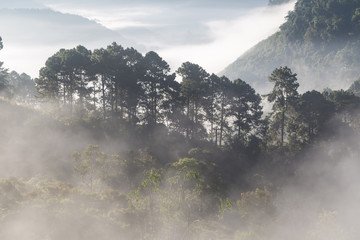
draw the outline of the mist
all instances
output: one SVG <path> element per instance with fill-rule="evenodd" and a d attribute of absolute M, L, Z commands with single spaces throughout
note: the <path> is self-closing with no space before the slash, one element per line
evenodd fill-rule
<path fill-rule="evenodd" d="M 227 191 L 233 204 L 226 207 L 225 198 L 221 205 L 215 202 L 211 192 L 197 192 L 196 188 L 183 191 L 193 184 L 184 176 L 178 174 L 186 168 L 169 167 L 163 172 L 153 167 L 148 176 L 159 176 L 151 180 L 138 178 L 143 172 L 137 172 L 126 164 L 126 149 L 131 149 L 125 141 L 101 139 L 86 128 L 68 131 L 61 123 L 56 124 L 46 117 L 20 107 L 13 108 L 6 102 L 1 103 L 1 123 L 3 135 L 1 146 L 1 163 L 2 167 L 0 185 L 3 192 L 1 196 L 2 218 L 0 232 L 1 239 L 83 239 L 143 239 L 147 233 L 154 239 L 299 239 L 336 239 L 349 240 L 358 239 L 360 233 L 357 227 L 360 222 L 358 204 L 360 197 L 357 191 L 359 178 L 359 134 L 344 125 L 339 127 L 337 118 L 327 121 L 328 127 L 334 131 L 330 138 L 320 140 L 307 148 L 285 167 L 283 155 L 271 162 L 263 156 L 253 168 L 246 175 L 247 191 L 239 192 L 239 187 L 234 184 Z M 110 156 L 120 159 L 120 165 L 111 161 L 96 173 L 98 178 L 91 190 L 83 181 L 90 181 L 73 171 L 74 164 L 71 153 L 84 151 L 87 143 L 96 144 Z M 101 178 L 101 170 L 109 168 L 122 173 L 108 182 Z M 185 200 L 185 214 L 173 215 L 172 208 L 182 207 L 181 199 L 183 194 L 189 194 Z M 139 154 L 138 161 L 151 165 L 147 153 Z M 199 207 L 210 212 L 203 212 L 202 218 L 191 214 Z M 205 178 L 217 176 L 214 170 L 209 169 Z M 127 182 L 123 175 L 133 175 L 134 182 Z M 214 203 L 221 209 L 220 213 L 212 211 Z M 129 192 L 128 184 L 140 187 Z M 210 153 L 194 153 L 199 155 L 189 155 L 205 157 Z M 113 183 L 119 181 L 126 181 L 119 185 Z"/>
<path fill-rule="evenodd" d="M 285 83 L 280 89 L 274 84 L 270 99 L 274 104 L 272 109 L 261 105 L 262 98 L 246 79 L 234 81 L 213 74 L 260 41 L 276 32 L 295 3 L 264 7 L 264 1 L 240 3 L 228 0 L 227 7 L 217 1 L 184 2 L 155 1 L 152 7 L 142 0 L 137 7 L 128 3 L 119 8 L 116 1 L 108 0 L 101 9 L 96 1 L 89 1 L 87 10 L 82 2 L 35 2 L 45 9 L 3 10 L 2 21 L 10 18 L 29 34 L 24 37 L 11 26 L 4 27 L 4 49 L 0 53 L 7 67 L 32 71 L 32 68 L 42 69 L 36 79 L 9 71 L 0 65 L 0 208 L 0 240 L 7 240 L 95 240 L 99 239 L 180 240 L 332 240 L 354 240 L 360 238 L 360 213 L 358 188 L 360 164 L 360 97 L 355 93 L 343 90 L 318 92 L 318 85 L 307 78 L 308 65 L 293 61 L 298 77 L 282 78 L 288 69 L 280 68 L 279 80 Z M 348 72 L 344 79 L 355 77 L 356 73 Z M 328 86 L 332 88 L 336 82 L 329 78 Z M 38 34 L 52 29 L 51 35 Z M 106 41 L 110 39 L 119 40 L 118 44 Z M 172 73 L 180 66 L 177 75 Z M 336 56 L 336 62 L 343 56 Z"/>
<path fill-rule="evenodd" d="M 185 61 L 193 61 L 203 66 L 207 71 L 218 72 L 258 42 L 277 31 L 279 26 L 284 22 L 288 11 L 292 10 L 294 3 L 270 7 L 266 6 L 266 1 L 259 1 L 251 3 L 237 3 L 231 2 L 227 6 L 208 3 L 203 9 L 193 4 L 158 3 L 151 6 L 144 4 L 133 5 L 129 4 L 120 5 L 112 4 L 108 7 L 95 4 L 83 5 L 73 5 L 67 2 L 59 3 L 46 2 L 39 6 L 30 4 L 29 9 L 14 9 L 2 10 L 1 21 L 12 23 L 1 26 L 4 50 L 0 53 L 3 59 L 7 59 L 5 66 L 10 69 L 20 72 L 25 72 L 33 77 L 38 77 L 38 71 L 52 53 L 62 48 L 67 48 L 80 44 L 92 48 L 97 48 L 110 42 L 115 41 L 124 46 L 131 46 L 137 48 L 143 53 L 153 50 L 158 52 L 165 57 L 174 71 Z M 71 21 L 73 24 L 64 24 Z"/>
<path fill-rule="evenodd" d="M 234 61 L 240 56 L 260 41 L 266 38 L 276 32 L 281 24 L 285 21 L 288 11 L 293 10 L 294 2 L 278 6 L 270 6 L 248 10 L 240 15 L 242 16 L 233 19 L 204 22 L 204 24 L 208 29 L 208 33 L 212 40 L 204 44 L 191 44 L 172 46 L 159 47 L 158 51 L 170 62 L 172 66 L 180 66 L 181 63 L 187 61 L 198 63 L 206 69 L 207 71 L 217 73 L 224 69 L 229 63 Z"/>
<path fill-rule="evenodd" d="M 277 198 L 279 211 L 278 222 L 274 235 L 274 239 L 357 239 L 360 235 L 358 228 L 359 220 L 359 211 L 358 202 L 360 196 L 356 190 L 359 179 L 357 172 L 359 168 L 359 147 L 358 143 L 359 138 L 357 134 L 355 136 L 348 132 L 339 131 L 337 137 L 333 140 L 306 154 L 305 161 L 299 166 L 295 177 L 284 188 Z"/>
<path fill-rule="evenodd" d="M 49 5 L 54 9 L 60 10 L 61 12 L 77 14 L 94 20 L 110 29 L 117 31 L 145 47 L 147 51 L 153 50 L 158 52 L 167 59 L 172 69 L 176 70 L 185 61 L 195 62 L 204 67 L 207 71 L 217 73 L 257 43 L 277 31 L 280 25 L 284 22 L 288 12 L 293 9 L 295 2 L 293 1 L 287 4 L 268 6 L 259 2 L 252 5 L 245 3 L 238 3 L 239 6 L 232 6 L 236 3 L 230 3 L 227 7 L 209 3 L 203 8 L 189 4 L 172 4 L 144 6 L 140 5 L 135 7 L 126 5 L 121 8 L 107 8 L 80 10 L 66 8 L 66 4 L 61 5 Z M 114 12 L 122 13 L 117 16 Z"/>

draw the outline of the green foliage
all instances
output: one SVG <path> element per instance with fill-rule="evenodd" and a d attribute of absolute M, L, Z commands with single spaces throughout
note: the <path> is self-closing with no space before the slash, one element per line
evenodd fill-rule
<path fill-rule="evenodd" d="M 325 97 L 334 104 L 335 108 L 336 116 L 339 121 L 349 125 L 350 126 L 356 129 L 358 129 L 358 122 L 359 112 L 358 114 L 359 108 L 360 98 L 356 96 L 351 92 L 346 91 L 342 90 L 337 90 L 339 91 L 333 91 L 329 93 L 325 93 Z"/>
<path fill-rule="evenodd" d="M 187 122 L 186 127 L 186 137 L 193 139 L 198 139 L 202 137 L 204 130 L 202 124 L 203 120 L 203 116 L 201 112 L 204 107 L 204 99 L 207 93 L 208 82 L 209 74 L 201 67 L 199 65 L 188 62 L 184 62 L 181 66 L 176 72 L 183 78 L 181 84 L 181 95 L 185 98 Z"/>
<path fill-rule="evenodd" d="M 90 90 L 87 86 L 91 78 L 89 66 L 91 65 L 90 58 L 91 52 L 82 46 L 79 46 L 70 50 L 62 49 L 55 54 L 46 61 L 45 67 L 40 70 L 38 79 L 35 79 L 36 86 L 40 97 L 53 100 L 58 104 L 62 104 L 64 109 L 71 114 L 73 114 L 75 102 L 76 104 L 76 111 L 81 115 L 83 114 L 85 105 L 85 95 L 87 95 Z M 78 100 L 75 96 L 75 93 L 78 97 Z"/>
<path fill-rule="evenodd" d="M 275 207 L 273 202 L 271 193 L 265 189 L 257 189 L 254 191 L 246 192 L 241 194 L 241 199 L 236 202 L 237 208 L 240 213 L 242 218 L 245 219 L 248 224 L 246 232 L 254 231 L 260 235 L 265 236 L 270 227 L 271 223 L 275 216 Z"/>
<path fill-rule="evenodd" d="M 237 127 L 238 139 L 240 139 L 248 134 L 253 130 L 257 128 L 260 124 L 260 120 L 262 116 L 261 98 L 250 85 L 240 79 L 236 79 L 231 87 L 231 92 L 232 102 L 230 110 L 229 115 L 235 118 L 234 125 Z"/>
<path fill-rule="evenodd" d="M 143 92 L 141 99 L 140 105 L 144 107 L 145 111 L 143 121 L 152 126 L 156 125 L 156 124 L 165 120 L 165 115 L 166 109 L 169 105 L 172 100 L 171 98 L 172 90 L 173 92 L 172 86 L 175 80 L 175 74 L 170 75 L 170 67 L 157 53 L 153 52 L 148 52 L 145 56 L 141 65 L 144 69 L 145 74 L 144 75 L 140 82 L 142 86 Z"/>
<path fill-rule="evenodd" d="M 355 95 L 359 97 L 360 95 L 360 79 L 355 81 L 354 81 L 352 85 L 349 87 L 348 91 L 353 93 Z"/>
<path fill-rule="evenodd" d="M 267 92 L 271 86 L 264 81 L 272 71 L 279 66 L 288 66 L 293 70 L 299 74 L 299 80 L 305 91 L 314 89 L 321 92 L 325 87 L 336 88 L 348 88 L 360 74 L 359 57 L 356 53 L 360 50 L 360 40 L 358 19 L 360 4 L 360 0 L 333 0 L 329 1 L 317 0 L 298 0 L 294 10 L 288 14 L 286 22 L 281 26 L 280 31 L 274 34 L 267 39 L 262 41 L 239 58 L 220 73 L 232 79 L 240 78 L 245 79 L 253 87 L 258 91 Z"/>
<path fill-rule="evenodd" d="M 8 70 L 4 68 L 3 67 L 3 62 L 0 62 L 0 94 L 5 97 L 8 98 L 11 96 L 10 93 L 9 89 L 8 74 Z"/>
<path fill-rule="evenodd" d="M 346 0 L 348 1 L 336 0 L 325 1 L 317 0 L 301 0 L 296 3 L 294 11 L 289 13 L 287 17 L 287 22 L 281 26 L 282 33 L 290 40 L 301 41 L 322 41 L 329 42 L 351 37 L 356 36 L 360 33 L 360 29 L 358 25 L 358 9 L 360 5 L 360 1 L 356 0 Z"/>
<path fill-rule="evenodd" d="M 9 85 L 13 96 L 16 100 L 17 102 L 22 103 L 26 103 L 30 105 L 34 103 L 35 101 L 35 97 L 36 93 L 34 80 L 28 75 L 24 73 L 20 74 L 14 71 L 13 71 L 9 73 L 8 78 Z"/>
<path fill-rule="evenodd" d="M 300 97 L 298 103 L 296 107 L 297 116 L 294 124 L 297 125 L 298 131 L 293 132 L 295 133 L 293 137 L 299 138 L 300 141 L 305 141 L 310 143 L 313 138 L 324 130 L 325 123 L 330 120 L 333 115 L 335 111 L 334 104 L 326 99 L 322 94 L 316 91 L 312 91 L 304 93 Z"/>
<path fill-rule="evenodd" d="M 112 180 L 118 176 L 119 172 L 117 172 L 118 166 L 120 161 L 119 156 L 115 155 L 111 156 L 99 151 L 99 146 L 89 145 L 82 153 L 76 152 L 72 155 L 74 163 L 73 171 L 81 178 L 82 182 L 91 192 L 101 190 L 103 184 L 111 184 Z"/>
<path fill-rule="evenodd" d="M 272 223 L 277 221 L 277 210 L 283 206 L 273 203 L 273 195 L 281 191 L 288 177 L 297 175 L 297 164 L 301 165 L 300 155 L 306 155 L 305 148 L 318 147 L 317 142 L 326 145 L 331 136 L 330 125 L 353 128 L 359 116 L 359 98 L 347 91 L 328 91 L 321 94 L 315 90 L 299 95 L 297 77 L 288 67 L 275 68 L 269 78 L 269 82 L 274 84 L 273 89 L 267 96 L 268 101 L 273 103 L 272 114 L 262 119 L 261 98 L 250 85 L 240 79 L 233 80 L 208 74 L 200 65 L 186 62 L 176 72 L 183 78 L 181 83 L 177 82 L 168 65 L 156 52 L 150 52 L 143 56 L 133 48 L 124 48 L 114 42 L 105 49 L 97 49 L 92 52 L 81 46 L 71 49 L 62 49 L 49 58 L 36 81 L 39 96 L 54 102 L 57 106 L 56 113 L 63 112 L 74 114 L 60 129 L 70 132 L 65 140 L 74 145 L 72 138 L 86 128 L 94 135 L 88 142 L 101 142 L 111 149 L 120 151 L 120 155 L 110 155 L 101 151 L 98 145 L 89 145 L 81 152 L 72 153 L 74 178 L 69 178 L 59 157 L 47 156 L 47 164 L 56 162 L 50 174 L 57 170 L 74 184 L 37 177 L 27 181 L 16 179 L 0 180 L 0 239 L 18 239 L 12 235 L 3 235 L 14 217 L 20 223 L 29 216 L 22 215 L 22 210 L 29 210 L 31 214 L 50 222 L 48 229 L 38 229 L 32 225 L 28 228 L 39 239 L 109 239 L 121 237 L 128 239 L 268 239 Z M 31 121 L 22 115 L 8 115 L 18 111 L 6 105 L 1 116 L 3 132 L 15 129 L 20 131 L 24 120 L 32 129 Z M 12 72 L 11 77 L 16 94 L 29 99 L 31 81 L 30 77 Z M 41 136 L 41 128 L 55 126 L 38 121 L 36 131 Z M 78 236 L 66 235 L 73 223 Z M 279 50 L 286 39 L 280 32 L 275 38 L 280 39 Z M 316 235 L 317 228 L 310 239 L 322 239 L 323 235 Z M 17 121 L 5 125 L 8 116 Z M 348 146 L 339 151 L 338 155 L 348 150 Z M 326 152 L 326 159 L 333 153 Z M 262 52 L 267 56 L 273 56 L 268 52 Z M 20 89 L 27 85 L 29 89 Z M 75 184 L 80 179 L 81 185 Z"/>
<path fill-rule="evenodd" d="M 10 97 L 9 87 L 8 76 L 8 70 L 4 68 L 3 67 L 3 62 L 0 62 L 0 94 L 5 97 L 8 98 Z M 0 36 L 0 51 L 3 47 L 2 39 Z"/>
<path fill-rule="evenodd" d="M 300 86 L 297 82 L 296 74 L 293 74 L 291 70 L 287 67 L 281 67 L 276 69 L 275 69 L 269 78 L 270 82 L 274 83 L 273 89 L 267 96 L 267 100 L 274 103 L 272 107 L 272 131 L 276 134 L 280 133 L 280 146 L 282 147 L 284 144 L 286 127 L 291 120 L 291 112 L 294 108 L 297 101 L 298 95 L 297 88 Z"/>

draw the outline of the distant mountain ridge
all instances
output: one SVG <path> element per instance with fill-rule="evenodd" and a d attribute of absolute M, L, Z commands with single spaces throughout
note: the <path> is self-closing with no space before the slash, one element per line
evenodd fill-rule
<path fill-rule="evenodd" d="M 45 44 L 49 42 L 56 42 L 60 44 L 73 43 L 81 44 L 89 39 L 93 39 L 93 41 L 104 41 L 104 39 L 123 40 L 125 39 L 119 34 L 114 32 L 95 22 L 80 16 L 71 14 L 65 14 L 49 9 L 0 9 L 0 20 L 3 22 L 8 22 L 12 24 L 4 24 L 1 29 L 1 36 L 8 42 L 14 43 L 15 42 L 24 43 L 24 38 L 30 41 L 34 41 L 40 44 Z"/>
<path fill-rule="evenodd" d="M 300 91 L 313 89 L 322 90 L 327 87 L 336 89 L 343 88 L 347 89 L 360 75 L 360 0 L 330 0 L 326 1 L 318 0 L 298 0 L 295 6 L 295 10 L 289 13 L 287 17 L 287 21 L 281 26 L 279 31 L 268 38 L 259 43 L 240 57 L 233 63 L 220 73 L 232 79 L 240 78 L 248 82 L 260 92 L 265 92 L 271 87 L 267 80 L 272 71 L 279 66 L 287 66 L 297 73 L 300 84 Z"/>

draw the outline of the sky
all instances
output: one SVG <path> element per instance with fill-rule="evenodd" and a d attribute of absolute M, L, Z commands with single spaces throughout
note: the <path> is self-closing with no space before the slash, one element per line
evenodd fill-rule
<path fill-rule="evenodd" d="M 144 54 L 149 51 L 155 51 L 170 64 L 171 70 L 176 70 L 183 62 L 188 61 L 198 64 L 210 73 L 217 73 L 234 61 L 244 52 L 279 29 L 289 11 L 293 9 L 295 2 L 275 7 L 268 7 L 268 0 L 225 0 L 221 1 L 207 0 L 157 0 L 153 1 L 145 0 L 136 0 L 130 1 L 120 0 L 71 0 L 58 1 L 52 0 L 2 0 L 0 4 L 0 21 L 7 24 L 0 24 L 0 35 L 3 39 L 4 49 L 0 51 L 0 59 L 8 69 L 26 73 L 33 77 L 37 77 L 39 69 L 45 65 L 46 59 L 62 48 L 71 48 L 82 45 L 90 49 L 105 47 L 115 41 L 126 47 L 134 47 Z"/>

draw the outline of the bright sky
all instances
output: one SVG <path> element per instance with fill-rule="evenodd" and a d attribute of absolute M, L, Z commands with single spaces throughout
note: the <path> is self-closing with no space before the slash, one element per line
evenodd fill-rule
<path fill-rule="evenodd" d="M 0 35 L 3 39 L 4 48 L 0 53 L 0 60 L 5 62 L 5 66 L 11 70 L 28 73 L 33 77 L 37 77 L 39 69 L 44 66 L 45 60 L 61 48 L 72 48 L 80 44 L 90 49 L 105 47 L 114 41 L 125 46 L 133 46 L 143 53 L 153 50 L 159 53 L 171 66 L 174 71 L 185 61 L 197 63 L 211 73 L 216 73 L 222 70 L 247 50 L 276 31 L 284 21 L 288 11 L 293 9 L 294 3 L 273 7 L 267 7 L 268 0 L 225 0 L 221 1 L 207 0 L 192 1 L 188 0 L 163 0 L 147 1 L 143 0 L 123 1 L 108 0 L 100 1 L 91 0 L 87 1 L 83 0 L 72 1 L 38 0 L 29 1 L 19 0 L 1 1 L 0 6 L 0 21 L 7 24 L 0 24 Z"/>

